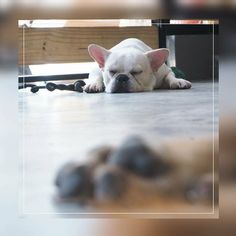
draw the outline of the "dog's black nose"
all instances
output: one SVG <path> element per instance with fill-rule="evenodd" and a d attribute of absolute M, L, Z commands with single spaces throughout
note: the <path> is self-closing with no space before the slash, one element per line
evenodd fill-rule
<path fill-rule="evenodd" d="M 121 74 L 116 77 L 116 81 L 120 83 L 125 82 L 126 82 L 130 79 L 129 78 L 128 76 L 124 74 Z"/>

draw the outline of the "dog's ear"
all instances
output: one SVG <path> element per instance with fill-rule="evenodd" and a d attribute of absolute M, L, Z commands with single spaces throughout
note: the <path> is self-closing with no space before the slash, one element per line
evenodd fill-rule
<path fill-rule="evenodd" d="M 95 44 L 92 44 L 88 46 L 88 51 L 91 57 L 98 63 L 100 68 L 103 68 L 105 64 L 105 62 L 110 53 L 110 51 L 100 46 Z"/>
<path fill-rule="evenodd" d="M 151 66 L 153 70 L 154 71 L 158 70 L 160 67 L 161 66 L 164 64 L 167 59 L 169 55 L 169 50 L 166 48 L 159 48 L 161 49 L 152 50 L 145 53 L 149 59 L 150 61 Z"/>

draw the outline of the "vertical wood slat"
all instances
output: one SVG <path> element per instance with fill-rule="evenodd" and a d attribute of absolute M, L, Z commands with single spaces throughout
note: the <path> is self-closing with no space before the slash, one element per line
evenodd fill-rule
<path fill-rule="evenodd" d="M 35 64 L 54 63 L 68 63 L 92 61 L 87 50 L 88 45 L 92 43 L 98 44 L 106 48 L 110 48 L 121 41 L 127 38 L 138 38 L 142 40 L 147 44 L 153 48 L 158 48 L 158 33 L 157 28 L 152 26 L 153 27 L 97 27 L 93 28 L 89 27 L 76 27 L 54 28 L 19 28 L 18 34 L 19 40 L 19 57 L 18 59 L 19 65 L 23 65 L 23 29 L 24 31 L 24 46 L 25 44 L 24 54 L 25 65 Z"/>

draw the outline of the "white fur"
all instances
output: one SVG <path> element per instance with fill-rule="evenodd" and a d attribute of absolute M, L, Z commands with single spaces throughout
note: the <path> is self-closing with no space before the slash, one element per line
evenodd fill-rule
<path fill-rule="evenodd" d="M 192 84 L 188 81 L 183 79 L 177 79 L 171 69 L 164 63 L 158 69 L 154 69 L 149 53 L 159 50 L 153 50 L 142 41 L 134 38 L 130 38 L 121 42 L 109 50 L 104 49 L 97 45 L 89 45 L 89 52 L 90 54 L 98 64 L 89 74 L 89 78 L 86 82 L 85 92 L 103 92 L 105 88 L 106 93 L 113 93 L 116 84 L 115 81 L 115 77 L 120 74 L 126 74 L 129 78 L 129 88 L 127 92 L 131 92 L 150 91 L 161 88 L 172 89 L 181 89 L 190 88 Z M 130 71 L 143 71 L 140 74 L 133 76 Z M 115 75 L 111 75 L 110 70 L 118 71 Z M 165 55 L 164 53 L 159 55 Z M 159 59 L 157 56 L 155 59 Z"/>

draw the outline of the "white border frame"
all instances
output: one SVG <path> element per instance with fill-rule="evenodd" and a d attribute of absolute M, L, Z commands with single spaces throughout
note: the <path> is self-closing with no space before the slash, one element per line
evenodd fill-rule
<path fill-rule="evenodd" d="M 25 211 L 25 172 L 24 143 L 24 126 L 25 122 L 24 115 L 24 101 L 22 108 L 23 112 L 22 113 L 22 120 L 23 126 L 22 135 L 23 133 L 22 141 L 23 145 L 22 150 L 22 172 L 21 181 L 22 179 L 21 185 L 22 191 L 19 195 L 19 202 L 23 205 L 20 205 L 20 211 L 21 215 L 58 215 L 75 216 L 75 214 L 79 218 L 86 215 L 86 218 L 91 218 L 92 215 L 100 216 L 100 218 L 103 218 L 115 215 L 119 216 L 123 215 L 134 215 L 139 216 L 136 218 L 144 218 L 157 219 L 155 218 L 164 219 L 168 218 L 170 219 L 200 219 L 205 218 L 198 215 L 208 215 L 212 217 L 205 217 L 211 219 L 219 217 L 219 206 L 216 212 L 215 207 L 215 185 L 214 187 L 215 175 L 214 171 L 215 169 L 215 145 L 214 141 L 215 137 L 215 106 L 214 108 L 215 102 L 215 78 L 214 67 L 215 45 L 215 41 L 214 28 L 215 24 L 208 24 L 212 26 L 212 48 L 213 52 L 212 59 L 212 102 L 212 127 L 213 131 L 212 136 L 213 143 L 212 150 L 213 148 L 212 165 L 213 172 L 212 177 L 213 182 L 212 187 L 213 192 L 212 197 L 212 211 L 208 212 L 182 212 L 184 213 L 178 212 L 143 212 L 31 212 Z M 23 34 L 23 43 L 22 41 L 23 52 L 22 59 L 23 63 L 22 67 L 24 72 L 25 68 L 25 26 L 22 26 Z M 156 25 L 168 25 L 171 23 L 156 23 Z M 162 217 L 153 217 L 153 215 L 157 216 L 162 214 Z M 23 83 L 25 83 L 25 78 L 23 75 Z M 183 214 L 185 217 L 178 217 Z M 194 215 L 199 217 L 192 217 Z M 195 24 L 188 24 L 191 25 L 197 25 Z M 145 217 L 139 217 L 143 215 Z M 188 218 L 186 216 L 190 216 Z"/>

